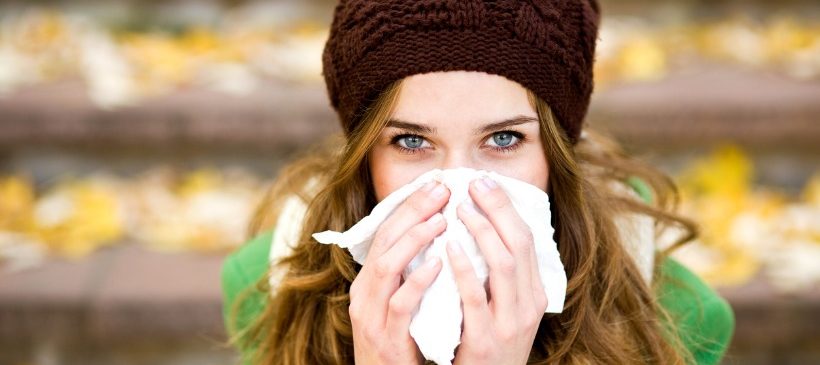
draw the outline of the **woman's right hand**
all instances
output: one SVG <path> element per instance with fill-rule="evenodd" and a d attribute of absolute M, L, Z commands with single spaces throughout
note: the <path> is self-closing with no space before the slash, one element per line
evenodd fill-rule
<path fill-rule="evenodd" d="M 439 258 L 432 258 L 410 274 L 405 282 L 401 283 L 401 274 L 412 259 L 438 235 L 444 231 L 446 224 L 440 211 L 448 200 L 450 192 L 443 184 L 433 181 L 410 195 L 378 228 L 364 264 L 349 289 L 350 303 L 349 311 L 353 333 L 355 364 L 421 364 L 424 360 L 408 331 L 412 313 L 419 303 L 424 292 L 434 280 L 442 266 Z"/>

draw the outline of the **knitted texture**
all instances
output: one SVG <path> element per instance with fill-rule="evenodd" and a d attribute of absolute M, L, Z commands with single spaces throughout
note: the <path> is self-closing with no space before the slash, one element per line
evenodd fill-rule
<path fill-rule="evenodd" d="M 503 76 L 524 86 L 549 104 L 572 144 L 578 140 L 593 88 L 593 65 L 599 20 L 598 0 L 497 0 L 493 1 L 465 0 L 341 0 L 335 9 L 329 36 L 323 52 L 323 73 L 332 107 L 337 111 L 344 130 L 348 136 L 355 130 L 368 107 L 390 83 L 411 75 L 442 71 L 478 71 Z"/>

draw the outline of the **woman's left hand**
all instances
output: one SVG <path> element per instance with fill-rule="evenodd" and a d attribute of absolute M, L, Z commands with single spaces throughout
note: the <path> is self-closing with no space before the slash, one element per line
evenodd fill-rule
<path fill-rule="evenodd" d="M 526 364 L 542 317 L 547 307 L 547 301 L 538 271 L 531 231 L 515 210 L 507 194 L 488 177 L 470 183 L 469 192 L 474 202 L 486 213 L 487 217 L 463 204 L 458 207 L 458 215 L 475 238 L 489 268 L 489 299 L 483 284 L 478 279 L 470 261 L 456 242 L 448 242 L 447 251 L 463 304 L 464 319 L 461 340 L 455 359 L 454 364 Z"/>

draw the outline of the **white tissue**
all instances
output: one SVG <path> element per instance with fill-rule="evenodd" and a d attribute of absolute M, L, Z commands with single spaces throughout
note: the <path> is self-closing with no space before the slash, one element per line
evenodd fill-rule
<path fill-rule="evenodd" d="M 465 168 L 444 170 L 430 170 L 387 196 L 365 217 L 345 232 L 327 231 L 312 234 L 313 238 L 323 244 L 336 244 L 349 250 L 355 261 L 364 264 L 373 236 L 381 223 L 410 195 L 428 182 L 435 179 L 447 186 L 451 195 L 442 213 L 448 225 L 443 233 L 435 238 L 432 244 L 413 259 L 403 273 L 404 278 L 426 261 L 426 257 L 439 256 L 443 266 L 438 276 L 425 293 L 410 325 L 409 331 L 424 356 L 438 364 L 451 364 L 455 348 L 460 344 L 462 313 L 460 298 L 453 273 L 445 249 L 447 241 L 454 240 L 460 243 L 464 251 L 470 259 L 479 280 L 486 283 L 488 275 L 488 268 L 474 239 L 465 226 L 457 217 L 456 208 L 463 201 L 473 204 L 468 188 L 470 181 L 488 175 L 508 194 L 516 211 L 530 228 L 533 236 L 540 277 L 548 302 L 546 313 L 558 313 L 562 311 L 566 293 L 567 278 L 553 236 L 554 230 L 551 224 L 549 195 L 537 187 L 525 182 L 488 171 Z M 474 205 L 479 212 L 482 210 Z"/>

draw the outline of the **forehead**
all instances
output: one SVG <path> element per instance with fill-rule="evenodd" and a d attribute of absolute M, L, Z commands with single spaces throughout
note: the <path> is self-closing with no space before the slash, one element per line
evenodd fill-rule
<path fill-rule="evenodd" d="M 518 83 L 501 76 L 482 72 L 464 71 L 449 71 L 413 75 L 403 80 L 397 103 L 393 110 L 392 117 L 406 121 L 433 124 L 441 123 L 456 124 L 503 120 L 515 115 L 536 116 L 534 108 L 529 102 L 525 88 Z"/>

